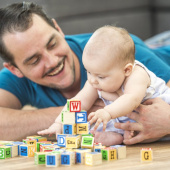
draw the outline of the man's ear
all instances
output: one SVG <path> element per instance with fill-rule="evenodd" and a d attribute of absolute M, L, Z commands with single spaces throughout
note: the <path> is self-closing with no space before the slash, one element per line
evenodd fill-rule
<path fill-rule="evenodd" d="M 125 65 L 124 70 L 125 76 L 129 76 L 132 72 L 133 68 L 133 64 L 131 63 L 129 63 Z"/>
<path fill-rule="evenodd" d="M 24 76 L 20 70 L 18 68 L 11 64 L 7 62 L 5 62 L 4 61 L 3 66 L 6 68 L 15 75 L 20 78 L 24 77 Z"/>
<path fill-rule="evenodd" d="M 58 31 L 63 37 L 65 36 L 62 30 L 59 26 L 55 19 L 53 17 L 52 21 L 55 27 Z"/>

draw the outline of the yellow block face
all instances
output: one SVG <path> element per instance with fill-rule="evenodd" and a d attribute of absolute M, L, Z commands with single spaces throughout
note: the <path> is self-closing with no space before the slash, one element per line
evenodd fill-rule
<path fill-rule="evenodd" d="M 34 157 L 34 152 L 36 151 L 36 147 L 33 145 L 29 145 L 28 148 L 28 157 Z"/>
<path fill-rule="evenodd" d="M 115 149 L 111 149 L 113 150 L 109 150 L 109 159 L 107 160 L 117 160 L 117 150 Z"/>
<path fill-rule="evenodd" d="M 142 162 L 147 161 L 147 162 L 152 161 L 152 150 L 141 150 L 141 160 Z"/>
<path fill-rule="evenodd" d="M 36 140 L 29 140 L 28 139 L 27 144 L 36 145 Z"/>
<path fill-rule="evenodd" d="M 38 142 L 45 141 L 47 141 L 47 138 L 46 137 L 42 137 L 38 139 Z"/>
<path fill-rule="evenodd" d="M 88 123 L 80 123 L 82 124 L 77 124 L 77 134 L 89 134 Z"/>
<path fill-rule="evenodd" d="M 79 140 L 75 137 L 70 138 L 72 137 L 66 137 L 66 148 L 77 148 L 77 140 Z"/>

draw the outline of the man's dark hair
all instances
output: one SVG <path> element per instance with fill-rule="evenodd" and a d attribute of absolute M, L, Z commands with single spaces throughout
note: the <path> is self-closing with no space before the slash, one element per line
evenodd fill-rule
<path fill-rule="evenodd" d="M 0 54 L 3 59 L 13 65 L 16 66 L 13 55 L 9 52 L 3 41 L 2 37 L 7 33 L 21 32 L 25 31 L 32 26 L 32 15 L 35 14 L 39 16 L 50 25 L 53 27 L 55 27 L 54 26 L 50 18 L 47 17 L 47 16 L 42 9 L 42 7 L 37 5 L 38 4 L 28 2 L 24 2 L 22 3 L 15 3 L 8 6 L 0 9 Z"/>

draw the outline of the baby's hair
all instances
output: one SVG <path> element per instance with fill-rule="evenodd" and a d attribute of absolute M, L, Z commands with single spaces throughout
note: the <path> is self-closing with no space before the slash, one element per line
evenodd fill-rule
<path fill-rule="evenodd" d="M 115 56 L 118 58 L 115 58 L 118 63 L 120 64 L 121 62 L 124 66 L 125 65 L 130 62 L 131 63 L 133 64 L 135 59 L 135 46 L 133 41 L 131 37 L 126 29 L 109 25 L 106 25 L 96 30 L 89 41 L 92 41 L 93 45 L 93 46 L 91 49 L 91 50 L 100 44 L 99 46 L 101 46 L 101 43 L 106 45 L 106 46 L 102 48 L 108 48 L 112 56 L 113 53 L 114 58 Z M 86 50 L 86 47 L 85 48 Z"/>

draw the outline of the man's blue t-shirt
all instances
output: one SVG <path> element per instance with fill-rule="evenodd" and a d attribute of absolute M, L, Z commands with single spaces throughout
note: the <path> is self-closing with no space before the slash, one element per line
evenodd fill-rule
<path fill-rule="evenodd" d="M 23 106 L 27 104 L 29 104 L 38 108 L 45 108 L 50 107 L 61 106 L 65 105 L 66 101 L 66 98 L 62 96 L 60 92 L 58 90 L 43 86 L 35 83 L 24 77 L 25 78 L 19 78 L 14 75 L 8 70 L 5 68 L 0 71 L 0 88 L 4 89 L 14 94 L 20 101 L 22 105 Z M 161 48 L 153 50 L 148 48 L 144 43 L 144 42 L 137 37 L 133 35 L 131 35 L 131 36 L 134 41 L 136 50 L 135 54 L 136 60 L 140 61 L 141 62 L 158 76 L 165 80 L 167 82 L 169 81 L 170 77 L 170 62 L 169 58 L 170 54 L 170 47 L 168 48 Z M 87 79 L 87 77 L 86 72 L 82 63 L 82 53 L 85 46 L 92 34 L 80 34 L 78 35 L 73 35 L 65 36 L 65 38 L 70 47 L 78 57 L 80 63 L 81 75 L 81 88 L 83 87 Z"/>

